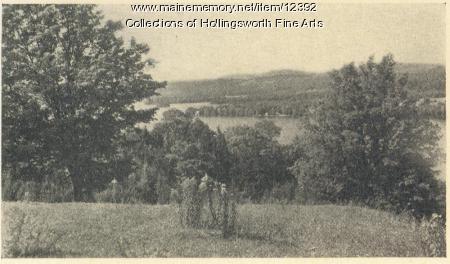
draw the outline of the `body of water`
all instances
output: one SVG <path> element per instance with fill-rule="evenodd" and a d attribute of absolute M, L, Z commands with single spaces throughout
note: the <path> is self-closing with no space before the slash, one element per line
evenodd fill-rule
<path fill-rule="evenodd" d="M 276 125 L 282 129 L 278 141 L 282 144 L 287 144 L 291 143 L 302 127 L 301 121 L 297 118 L 285 117 L 209 117 L 198 117 L 204 122 L 213 130 L 217 130 L 219 127 L 223 132 L 228 128 L 240 125 L 247 125 L 252 126 L 257 122 L 265 118 L 273 120 Z M 155 123 L 162 119 L 162 114 L 166 111 L 172 108 L 184 111 L 190 107 L 199 108 L 203 106 L 210 106 L 214 104 L 207 102 L 203 102 L 199 103 L 187 103 L 171 104 L 170 107 L 163 107 L 159 108 L 155 116 L 156 120 L 146 124 L 139 124 L 140 127 L 145 127 L 148 129 L 152 129 Z M 445 164 L 446 134 L 444 121 L 437 121 L 437 123 L 440 127 L 442 138 L 439 140 L 438 145 L 441 150 L 442 154 L 438 162 L 434 168 L 437 172 L 437 177 L 445 181 L 445 172 L 446 168 Z M 135 109 L 144 109 L 155 108 L 156 106 L 143 103 L 139 103 L 135 105 Z"/>
<path fill-rule="evenodd" d="M 204 122 L 213 130 L 217 131 L 219 127 L 223 132 L 228 128 L 240 125 L 247 125 L 252 126 L 263 118 L 253 117 L 198 117 Z M 274 122 L 277 126 L 281 128 L 281 132 L 278 141 L 282 144 L 287 144 L 291 143 L 301 127 L 300 119 L 288 117 L 264 117 Z M 156 122 L 162 119 L 162 114 L 169 109 L 177 109 L 181 111 L 186 111 L 190 107 L 199 108 L 203 106 L 212 106 L 213 104 L 206 102 L 202 102 L 198 103 L 185 103 L 171 104 L 170 107 L 160 107 L 156 113 L 155 117 L 156 121 L 153 121 L 147 124 L 139 124 L 140 127 L 145 127 L 151 130 Z M 138 110 L 147 109 L 157 107 L 154 105 L 150 105 L 143 103 L 139 103 L 134 106 Z"/>

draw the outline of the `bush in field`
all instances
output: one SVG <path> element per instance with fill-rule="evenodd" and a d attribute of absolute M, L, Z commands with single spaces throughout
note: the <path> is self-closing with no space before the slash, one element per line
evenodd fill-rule
<path fill-rule="evenodd" d="M 130 197 L 132 195 L 126 195 L 123 187 L 122 184 L 115 182 L 117 183 L 110 183 L 106 189 L 102 191 L 95 194 L 95 198 L 97 202 L 116 203 L 121 203 L 125 202 L 126 199 L 131 200 Z"/>
<path fill-rule="evenodd" d="M 219 223 L 222 230 L 222 237 L 227 238 L 231 236 L 235 232 L 237 215 L 237 211 L 235 198 L 233 194 L 233 190 L 228 189 L 225 184 L 222 184 L 220 190 L 220 203 L 219 207 L 220 211 L 220 216 Z"/>
<path fill-rule="evenodd" d="M 446 257 L 446 237 L 445 222 L 443 216 L 434 213 L 430 219 L 423 219 L 420 228 L 422 247 L 426 256 L 439 257 Z"/>
<path fill-rule="evenodd" d="M 168 204 L 170 203 L 171 195 L 171 189 L 167 179 L 164 177 L 160 176 L 157 181 L 156 186 L 157 200 L 158 204 Z"/>
<path fill-rule="evenodd" d="M 181 199 L 180 190 L 178 189 L 171 188 L 170 191 L 170 204 L 175 204 L 173 205 L 179 204 L 181 203 Z"/>
<path fill-rule="evenodd" d="M 438 138 L 438 129 L 431 121 L 420 117 L 415 101 L 408 97 L 405 88 L 406 78 L 397 78 L 394 68 L 395 63 L 391 55 L 383 57 L 380 63 L 375 63 L 371 57 L 367 63 L 357 67 L 353 64 L 347 65 L 332 74 L 331 93 L 311 110 L 306 121 L 303 133 L 294 143 L 300 151 L 297 160 L 291 168 L 291 172 L 297 177 L 299 188 L 304 200 L 340 202 L 354 201 L 378 208 L 393 210 L 397 212 L 407 211 L 418 217 L 438 211 L 438 184 L 433 174 L 432 168 L 436 153 L 436 142 Z"/>
<path fill-rule="evenodd" d="M 179 211 L 180 221 L 183 226 L 190 227 L 202 227 L 219 228 L 224 238 L 227 238 L 234 233 L 236 223 L 237 213 L 236 202 L 234 198 L 233 191 L 228 189 L 225 184 L 221 184 L 211 179 L 206 175 L 199 181 L 194 178 L 187 178 L 181 183 L 179 195 L 173 190 L 172 194 L 175 201 L 180 194 L 179 207 Z"/>
<path fill-rule="evenodd" d="M 141 182 L 138 182 L 136 178 L 136 174 L 132 173 L 129 177 L 121 182 L 114 180 L 106 186 L 108 187 L 102 191 L 95 194 L 95 198 L 97 202 L 120 203 L 148 203 L 150 199 L 150 201 L 154 201 L 154 189 Z M 149 198 L 149 192 L 153 193 Z"/>
<path fill-rule="evenodd" d="M 200 224 L 201 213 L 202 205 L 202 201 L 201 196 L 199 192 L 199 184 L 198 180 L 194 177 L 190 178 L 185 178 L 181 184 L 181 202 L 179 207 L 180 221 L 183 226 L 192 227 L 198 227 Z"/>
<path fill-rule="evenodd" d="M 277 184 L 273 187 L 271 191 L 266 193 L 264 198 L 264 202 L 275 203 L 287 203 L 293 200 L 295 196 L 295 185 L 291 183 L 287 183 L 281 184 Z"/>
<path fill-rule="evenodd" d="M 71 201 L 73 197 L 72 186 L 67 175 L 64 171 L 60 170 L 49 171 L 47 175 L 43 176 L 40 182 L 33 180 L 26 181 L 19 179 L 11 179 L 12 176 L 7 169 L 2 172 L 2 199 L 5 201 L 28 201 L 51 202 L 49 203 L 58 202 L 64 202 Z"/>
<path fill-rule="evenodd" d="M 73 197 L 73 188 L 69 176 L 67 172 L 63 170 L 56 170 L 46 176 L 41 184 L 40 182 L 39 201 L 48 202 L 67 202 L 72 201 Z"/>
<path fill-rule="evenodd" d="M 64 234 L 59 232 L 59 233 L 49 229 L 45 221 L 38 221 L 36 215 L 31 213 L 27 213 L 19 209 L 10 211 L 6 216 L 8 219 L 8 225 L 5 227 L 1 227 L 6 229 L 5 231 L 6 237 L 2 237 L 2 257 L 20 257 L 24 258 L 29 257 L 54 257 L 60 255 L 60 252 L 57 247 L 57 243 Z"/>

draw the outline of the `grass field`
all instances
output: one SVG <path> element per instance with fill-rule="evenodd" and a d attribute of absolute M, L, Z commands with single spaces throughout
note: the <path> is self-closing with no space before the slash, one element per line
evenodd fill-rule
<path fill-rule="evenodd" d="M 2 207 L 2 257 L 7 256 L 12 247 L 22 251 L 25 247 L 29 252 L 36 252 L 42 256 L 67 257 L 286 257 L 300 257 L 389 256 L 425 256 L 417 224 L 407 218 L 376 210 L 350 206 L 323 205 L 315 206 L 287 205 L 241 205 L 239 209 L 237 234 L 229 239 L 223 239 L 217 230 L 198 229 L 183 229 L 179 224 L 176 207 L 171 205 L 135 205 L 72 203 L 58 204 L 30 203 L 15 203 L 3 202 Z"/>

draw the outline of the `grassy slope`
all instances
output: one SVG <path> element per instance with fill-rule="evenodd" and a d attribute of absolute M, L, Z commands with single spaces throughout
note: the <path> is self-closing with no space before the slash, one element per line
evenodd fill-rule
<path fill-rule="evenodd" d="M 44 225 L 38 223 L 47 223 L 44 233 L 50 230 L 64 235 L 56 244 L 60 251 L 59 256 L 84 257 L 137 257 L 148 256 L 171 257 L 278 257 L 286 256 L 297 257 L 324 256 L 328 257 L 347 256 L 420 256 L 422 251 L 416 229 L 416 225 L 404 218 L 385 212 L 357 207 L 329 205 L 316 206 L 278 205 L 244 205 L 239 207 L 238 236 L 228 240 L 222 239 L 217 231 L 207 230 L 184 229 L 179 226 L 175 206 L 94 204 L 69 203 L 65 204 L 19 203 L 2 203 L 2 245 L 8 237 L 8 227 L 15 221 L 18 210 L 25 212 L 30 217 L 26 219 L 26 226 L 35 225 L 37 229 L 42 229 Z M 23 235 L 29 231 L 22 231 Z"/>

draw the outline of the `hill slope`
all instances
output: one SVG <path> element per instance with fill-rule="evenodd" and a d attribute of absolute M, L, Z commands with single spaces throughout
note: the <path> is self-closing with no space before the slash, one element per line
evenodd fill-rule
<path fill-rule="evenodd" d="M 330 78 L 329 73 L 313 73 L 290 70 L 284 70 L 280 71 L 274 71 L 262 74 L 226 76 L 218 79 L 191 81 L 184 81 L 169 83 L 167 87 L 158 91 L 162 95 L 153 99 L 153 101 L 163 103 L 188 102 L 202 102 L 206 101 L 217 102 L 222 102 L 230 98 L 245 98 L 249 100 L 276 99 L 281 100 L 294 97 L 299 97 L 307 93 L 319 93 L 326 92 L 329 88 Z M 428 97 L 445 97 L 445 67 L 441 65 L 425 64 L 398 64 L 396 67 L 399 74 L 408 74 L 408 79 L 407 88 L 412 96 Z"/>
<path fill-rule="evenodd" d="M 141 205 L 78 203 L 48 204 L 40 203 L 2 203 L 2 257 L 8 256 L 12 246 L 19 250 L 28 245 L 28 253 L 37 252 L 42 257 L 353 257 L 360 256 L 383 257 L 400 257 L 427 256 L 426 250 L 421 247 L 425 237 L 420 226 L 407 218 L 381 211 L 351 206 L 323 205 L 315 206 L 263 204 L 259 205 L 246 204 L 239 207 L 237 235 L 230 239 L 222 239 L 219 231 L 204 229 L 187 229 L 180 226 L 176 207 L 165 205 Z M 4 243 L 11 239 L 16 226 L 22 226 L 18 244 Z M 52 234 L 60 237 L 52 251 L 44 250 L 50 243 Z M 43 236 L 40 241 L 28 235 L 37 233 Z"/>

